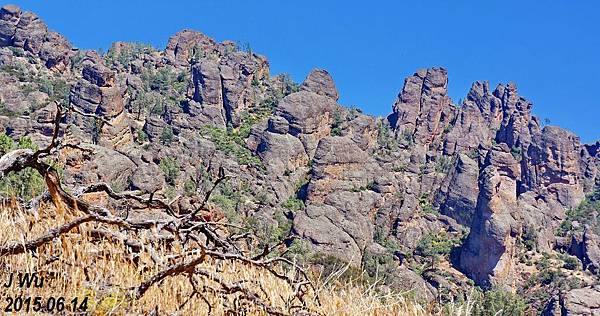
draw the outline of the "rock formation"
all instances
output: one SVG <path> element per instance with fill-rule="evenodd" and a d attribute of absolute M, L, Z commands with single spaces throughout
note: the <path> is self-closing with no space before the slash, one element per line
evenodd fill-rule
<path fill-rule="evenodd" d="M 406 79 L 388 118 L 376 118 L 338 104 L 339 94 L 331 74 L 321 69 L 312 70 L 301 85 L 294 84 L 286 75 L 271 75 L 267 58 L 227 41 L 219 43 L 199 32 L 185 29 L 170 38 L 164 51 L 134 43 L 115 43 L 106 55 L 73 49 L 66 39 L 49 29 L 36 15 L 11 5 L 0 10 L 0 124 L 5 134 L 16 140 L 27 136 L 40 146 L 49 143 L 57 101 L 74 110 L 62 123 L 66 132 L 58 138 L 71 141 L 82 148 L 65 148 L 57 157 L 67 183 L 81 187 L 100 180 L 119 190 L 130 190 L 167 199 L 177 198 L 177 208 L 188 211 L 203 192 L 203 181 L 222 168 L 232 178 L 214 190 L 217 197 L 209 202 L 211 210 L 236 223 L 252 223 L 253 232 L 295 248 L 282 234 L 300 237 L 310 253 L 329 255 L 367 270 L 372 264 L 387 271 L 386 286 L 416 291 L 429 300 L 470 288 L 470 280 L 483 287 L 499 286 L 528 295 L 527 279 L 540 274 L 562 273 L 581 280 L 579 288 L 571 285 L 550 302 L 546 311 L 586 315 L 597 313 L 597 289 L 590 286 L 600 273 L 600 257 L 597 213 L 582 212 L 581 201 L 592 203 L 600 198 L 600 143 L 583 145 L 577 136 L 559 127 L 544 126 L 531 113 L 533 104 L 518 93 L 515 83 L 499 84 L 493 90 L 487 81 L 474 82 L 462 104 L 453 104 L 448 94 L 448 71 L 443 68 L 420 69 Z M 540 269 L 545 256 L 556 259 L 573 254 L 581 267 L 577 274 L 557 263 L 552 271 Z M 548 290 L 554 281 L 539 286 Z"/>

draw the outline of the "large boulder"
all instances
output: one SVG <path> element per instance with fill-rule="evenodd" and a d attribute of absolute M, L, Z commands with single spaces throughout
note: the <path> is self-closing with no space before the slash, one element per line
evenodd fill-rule
<path fill-rule="evenodd" d="M 320 95 L 326 96 L 331 98 L 337 101 L 339 99 L 339 95 L 334 82 L 332 78 L 329 73 L 325 70 L 319 69 L 313 69 L 310 73 L 300 87 L 300 91 L 308 91 L 316 93 Z"/>
<path fill-rule="evenodd" d="M 302 166 L 306 166 L 308 163 L 308 157 L 300 140 L 288 134 L 274 133 L 269 131 L 265 131 L 262 136 L 259 144 L 257 150 L 258 155 L 261 159 L 266 167 L 269 174 L 276 176 L 281 176 L 288 172 L 293 171 Z"/>
<path fill-rule="evenodd" d="M 376 163 L 349 138 L 345 137 L 326 137 L 320 141 L 314 157 L 313 176 L 307 187 L 306 208 L 294 218 L 294 229 L 297 234 L 309 240 L 318 251 L 330 254 L 356 265 L 360 263 L 364 250 L 372 243 L 374 215 L 382 202 L 381 195 L 373 190 L 376 181 L 376 177 L 381 170 Z"/>
<path fill-rule="evenodd" d="M 67 150 L 62 153 L 66 156 L 65 173 L 65 179 L 66 183 L 72 186 L 77 185 L 88 185 L 93 183 L 104 182 L 116 188 L 127 188 L 133 174 L 137 167 L 126 155 L 110 149 L 101 146 L 89 145 L 85 146 L 92 150 L 90 154 L 79 150 Z"/>
<path fill-rule="evenodd" d="M 164 177 L 162 172 L 154 163 L 149 163 L 138 166 L 138 167 L 133 174 L 131 180 L 131 188 L 133 189 L 140 190 L 147 193 L 153 193 L 162 189 L 165 185 Z"/>
<path fill-rule="evenodd" d="M 550 301 L 542 313 L 543 316 L 596 316 L 600 315 L 600 290 L 596 287 L 585 287 L 587 288 L 573 289 Z"/>
<path fill-rule="evenodd" d="M 337 105 L 333 99 L 312 92 L 304 91 L 290 94 L 280 101 L 277 108 L 276 113 L 280 116 L 286 119 L 289 123 L 289 133 L 299 138 L 302 142 L 310 158 L 314 155 L 319 140 L 329 135 L 331 130 L 332 115 Z"/>
<path fill-rule="evenodd" d="M 110 124 L 106 124 L 92 117 L 76 114 L 71 118 L 72 122 L 81 128 L 85 135 L 80 135 L 85 140 L 89 142 L 94 142 L 110 148 L 121 148 L 130 144 L 133 140 L 133 136 L 131 132 L 129 119 L 124 110 L 123 89 L 117 85 L 114 72 L 103 65 L 101 60 L 91 58 L 83 62 L 82 73 L 82 78 L 71 88 L 70 95 L 70 102 L 81 112 L 97 116 L 105 119 Z"/>

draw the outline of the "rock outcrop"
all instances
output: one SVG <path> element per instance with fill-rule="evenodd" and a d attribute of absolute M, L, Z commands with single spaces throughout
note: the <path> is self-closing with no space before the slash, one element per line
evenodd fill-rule
<path fill-rule="evenodd" d="M 212 53 L 216 50 L 216 44 L 214 40 L 199 32 L 187 29 L 177 33 L 169 39 L 165 52 L 166 57 L 173 63 L 177 65 L 187 65 L 190 63 L 190 59 L 196 56 L 206 56 Z"/>
<path fill-rule="evenodd" d="M 58 71 L 63 71 L 68 70 L 70 63 L 70 57 L 72 53 L 72 48 L 69 42 L 61 35 L 55 32 L 49 31 L 45 23 L 33 13 L 29 12 L 22 12 L 19 7 L 12 5 L 8 5 L 0 8 L 0 47 L 7 46 L 11 46 L 21 48 L 37 56 L 45 62 L 46 67 Z"/>
<path fill-rule="evenodd" d="M 589 287 L 587 288 L 573 289 L 562 295 L 558 298 L 554 298 L 546 307 L 542 314 L 544 316 L 565 316 L 569 315 L 576 316 L 593 316 L 600 315 L 600 292 L 599 288 Z"/>
<path fill-rule="evenodd" d="M 492 148 L 485 160 L 485 164 L 479 177 L 479 195 L 477 201 L 477 206 L 470 233 L 462 250 L 460 258 L 460 268 L 477 283 L 487 286 L 496 285 L 509 281 L 515 275 L 514 271 L 515 239 L 518 233 L 514 212 L 518 211 L 517 202 L 517 180 L 520 176 L 519 164 L 511 154 L 507 144 L 501 144 Z"/>
<path fill-rule="evenodd" d="M 308 91 L 332 98 L 336 101 L 340 98 L 336 87 L 332 78 L 329 73 L 325 70 L 319 69 L 315 69 L 310 73 L 300 87 L 300 91 Z"/>
<path fill-rule="evenodd" d="M 189 113 L 200 118 L 200 123 L 214 123 L 226 125 L 231 124 L 236 127 L 240 125 L 243 116 L 250 108 L 258 103 L 257 96 L 261 94 L 257 84 L 268 75 L 269 69 L 268 61 L 264 57 L 247 52 L 234 51 L 228 53 L 223 56 L 217 55 L 211 58 L 204 58 L 195 62 L 192 66 L 193 102 L 189 102 Z M 206 43 L 200 39 L 197 45 L 201 46 Z M 187 46 L 192 45 L 188 42 Z"/>
<path fill-rule="evenodd" d="M 583 149 L 578 137 L 563 129 L 552 126 L 548 126 L 543 129 L 541 134 L 534 141 L 525 154 L 524 169 L 521 191 L 527 191 L 536 190 L 548 198 L 560 204 L 561 208 L 572 208 L 577 206 L 584 196 L 584 192 L 580 162 L 580 154 Z"/>
<path fill-rule="evenodd" d="M 386 271 L 386 287 L 410 291 L 429 300 L 469 287 L 466 276 L 482 287 L 502 286 L 518 288 L 535 272 L 543 253 L 566 251 L 578 258 L 583 268 L 572 275 L 587 280 L 600 274 L 600 249 L 596 222 L 587 220 L 595 215 L 574 213 L 586 195 L 600 192 L 600 143 L 585 145 L 574 134 L 554 126 L 543 127 L 531 112 L 533 104 L 518 93 L 515 83 L 500 84 L 493 88 L 485 81 L 474 82 L 462 104 L 453 104 L 448 94 L 448 75 L 445 68 L 421 69 L 406 79 L 388 118 L 377 118 L 338 104 L 339 92 L 329 72 L 315 68 L 299 86 L 284 75 L 271 76 L 268 59 L 228 41 L 219 43 L 199 32 L 186 29 L 172 36 L 163 51 L 145 45 L 117 42 L 106 55 L 73 49 L 63 37 L 51 31 L 36 15 L 10 5 L 0 8 L 0 127 L 10 138 L 30 137 L 37 145 L 46 145 L 51 136 L 56 107 L 53 101 L 68 103 L 75 111 L 66 117 L 60 139 L 90 150 L 63 149 L 58 156 L 65 167 L 65 182 L 78 187 L 102 180 L 113 187 L 167 200 L 181 195 L 174 207 L 189 212 L 208 180 L 222 167 L 231 177 L 215 190 L 216 198 L 208 203 L 219 219 L 253 223 L 271 233 L 291 233 L 304 239 L 313 251 L 333 256 L 360 267 L 375 263 Z M 547 309 L 583 314 L 597 313 L 595 287 L 567 291 Z M 574 228 L 557 236 L 557 231 L 570 225 Z M 465 241 L 463 232 L 470 231 Z"/>
<path fill-rule="evenodd" d="M 405 80 L 404 86 L 393 107 L 393 113 L 388 117 L 392 127 L 395 131 L 396 135 L 404 137 L 409 137 L 422 144 L 430 144 L 440 137 L 446 126 L 453 118 L 454 108 L 447 93 L 447 85 L 448 81 L 447 72 L 444 68 L 432 68 L 425 70 L 421 70 Z"/>
<path fill-rule="evenodd" d="M 122 96 L 124 92 L 120 87 L 116 86 L 115 79 L 115 74 L 98 60 L 90 60 L 84 62 L 82 73 L 82 78 L 72 87 L 70 95 L 70 101 L 80 112 L 99 116 L 109 123 L 108 124 L 92 117 L 76 114 L 74 118 L 74 123 L 80 127 L 85 135 L 80 135 L 90 142 L 90 139 L 85 137 L 91 137 L 91 141 L 110 148 L 118 148 L 126 146 L 132 142 L 132 134 L 130 128 L 129 119 L 127 115 L 124 111 L 124 104 Z"/>
<path fill-rule="evenodd" d="M 469 226 L 472 222 L 476 209 L 479 191 L 477 184 L 479 171 L 478 161 L 475 160 L 464 154 L 459 154 L 455 168 L 446 187 L 441 188 L 440 193 L 441 204 L 440 209 L 442 213 L 455 219 L 461 224 Z"/>
<path fill-rule="evenodd" d="M 276 114 L 286 119 L 289 123 L 289 133 L 301 140 L 309 157 L 313 157 L 319 140 L 329 135 L 331 130 L 332 116 L 337 106 L 336 102 L 331 98 L 319 95 L 315 93 L 306 91 L 300 91 L 287 96 L 281 101 L 277 107 Z"/>
<path fill-rule="evenodd" d="M 294 229 L 299 235 L 309 239 L 319 251 L 337 256 L 349 262 L 356 264 L 360 262 L 364 249 L 371 243 L 374 230 L 372 223 L 376 210 L 382 204 L 381 196 L 372 189 L 376 179 L 378 168 L 377 164 L 349 138 L 341 137 L 326 137 L 320 141 L 315 153 L 312 179 L 307 186 L 306 208 L 294 220 Z"/>

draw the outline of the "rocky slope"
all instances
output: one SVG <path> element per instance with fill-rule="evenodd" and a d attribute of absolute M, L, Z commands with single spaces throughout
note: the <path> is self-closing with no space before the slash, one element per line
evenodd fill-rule
<path fill-rule="evenodd" d="M 76 49 L 63 36 L 51 31 L 36 15 L 14 6 L 4 6 L 0 12 L 0 123 L 5 133 L 15 139 L 26 135 L 41 145 L 49 141 L 52 130 L 49 121 L 55 112 L 54 100 L 68 104 L 77 112 L 63 122 L 67 132 L 59 137 L 92 150 L 88 152 L 66 147 L 58 158 L 67 183 L 81 186 L 100 181 L 110 184 L 116 190 L 134 190 L 175 200 L 180 213 L 190 212 L 202 194 L 202 180 L 221 165 L 232 178 L 212 201 L 209 212 L 226 217 L 230 222 L 245 223 L 269 240 L 278 241 L 291 234 L 302 238 L 287 245 L 317 265 L 334 258 L 363 268 L 371 277 L 385 270 L 387 288 L 413 290 L 425 300 L 459 295 L 474 284 L 487 288 L 502 288 L 527 294 L 538 311 L 557 315 L 600 313 L 597 288 L 600 252 L 596 215 L 599 197 L 600 143 L 583 145 L 577 136 L 556 126 L 544 126 L 531 113 L 532 103 L 518 94 L 516 84 L 500 84 L 492 90 L 488 82 L 475 82 L 461 105 L 453 103 L 447 92 L 448 74 L 444 68 L 423 69 L 406 79 L 388 118 L 376 118 L 339 104 L 334 81 L 326 70 L 316 69 L 298 86 L 285 75 L 271 76 L 267 59 L 228 41 L 219 43 L 197 31 L 185 30 L 173 35 L 163 51 L 139 44 L 116 42 L 106 54 Z"/>

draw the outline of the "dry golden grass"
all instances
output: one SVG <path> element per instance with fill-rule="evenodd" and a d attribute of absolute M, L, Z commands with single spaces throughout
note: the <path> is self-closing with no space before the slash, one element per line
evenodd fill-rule
<path fill-rule="evenodd" d="M 5 282 L 10 272 L 36 272 L 46 277 L 43 288 L 20 288 L 14 285 L 8 289 L 0 286 L 3 297 L 29 297 L 41 296 L 44 302 L 50 297 L 65 297 L 68 311 L 72 297 L 78 297 L 80 302 L 86 296 L 89 300 L 87 315 L 138 315 L 150 313 L 156 309 L 160 315 L 209 315 L 208 303 L 211 307 L 210 315 L 265 315 L 265 310 L 241 300 L 235 295 L 218 295 L 206 289 L 201 297 L 189 297 L 193 290 L 187 276 L 182 275 L 170 277 L 150 288 L 142 298 L 136 301 L 129 291 L 163 268 L 153 262 L 148 251 L 142 251 L 136 260 L 122 243 L 91 238 L 91 231 L 98 228 L 117 229 L 103 224 L 87 223 L 41 247 L 36 254 L 7 255 L 0 258 L 1 284 Z M 316 281 L 320 306 L 312 294 L 305 296 L 310 311 L 320 315 L 431 315 L 430 311 L 399 294 L 378 294 L 374 289 L 361 286 L 344 285 L 336 282 L 321 283 Z M 41 235 L 51 228 L 59 226 L 77 217 L 67 211 L 59 211 L 50 206 L 41 206 L 38 214 L 31 214 L 14 204 L 0 208 L 0 247 L 16 242 L 23 243 Z M 253 280 L 246 285 L 251 288 L 270 304 L 287 311 L 286 298 L 293 296 L 294 290 L 286 282 L 256 268 L 234 262 L 212 260 L 201 264 L 200 268 L 217 273 L 225 280 L 232 283 L 240 279 Z M 177 249 L 156 249 L 167 265 L 183 260 L 183 256 L 169 260 L 168 255 L 178 254 Z M 209 288 L 215 284 L 207 278 L 196 278 L 199 285 Z M 459 306 L 449 313 L 456 315 L 467 315 L 469 310 L 459 310 L 468 306 Z M 6 300 L 1 307 L 3 311 L 6 306 Z M 14 314 L 27 314 L 22 311 Z"/>

